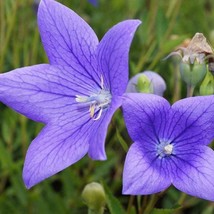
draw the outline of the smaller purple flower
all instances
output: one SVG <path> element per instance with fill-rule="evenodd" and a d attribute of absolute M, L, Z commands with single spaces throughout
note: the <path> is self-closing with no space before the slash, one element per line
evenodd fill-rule
<path fill-rule="evenodd" d="M 29 188 L 80 160 L 84 156 L 88 153 L 91 158 L 97 160 L 105 160 L 106 156 L 104 143 L 108 125 L 116 109 L 120 107 L 122 100 L 122 96 L 125 91 L 128 80 L 128 58 L 129 48 L 135 31 L 140 24 L 140 20 L 129 20 L 119 23 L 109 30 L 100 42 L 91 27 L 80 17 L 73 11 L 53 0 L 41 0 L 38 11 L 38 22 L 41 38 L 50 63 L 51 64 L 43 64 L 20 68 L 4 74 L 0 74 L 0 101 L 1 101 L 15 110 L 33 120 L 44 123 L 45 127 L 33 141 L 28 149 L 24 165 L 23 174 L 25 185 Z"/>
<path fill-rule="evenodd" d="M 124 101 L 123 108 L 125 120 L 129 134 L 134 142 L 131 146 L 126 157 L 123 175 L 123 194 L 143 195 L 152 194 L 165 190 L 172 184 L 178 189 L 190 195 L 209 200 L 214 201 L 214 151 L 207 146 L 214 138 L 214 95 L 201 97 L 192 97 L 181 100 L 170 106 L 167 100 L 159 96 L 148 94 L 125 94 L 126 99 Z"/>
<path fill-rule="evenodd" d="M 36 13 L 38 10 L 39 4 L 41 0 L 34 0 L 33 3 L 33 8 Z M 98 6 L 98 0 L 89 0 L 87 1 L 96 7 Z"/>
<path fill-rule="evenodd" d="M 139 78 L 143 76 L 147 77 L 149 82 L 150 91 L 152 91 L 152 93 L 161 96 L 163 96 L 163 94 L 166 89 L 166 84 L 164 80 L 158 73 L 151 71 L 144 71 L 144 72 L 137 74 L 130 79 L 127 86 L 126 92 L 129 93 L 133 93 L 138 92 L 138 90 L 137 86 Z"/>
<path fill-rule="evenodd" d="M 91 4 L 95 6 L 95 7 L 98 6 L 98 0 L 88 0 Z"/>

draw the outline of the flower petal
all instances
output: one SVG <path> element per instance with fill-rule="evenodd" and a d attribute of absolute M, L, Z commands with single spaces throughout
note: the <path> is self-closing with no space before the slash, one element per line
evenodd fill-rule
<path fill-rule="evenodd" d="M 165 124 L 168 119 L 168 112 L 170 108 L 168 101 L 161 97 L 156 95 L 150 94 L 129 93 L 124 96 L 124 101 L 122 105 L 125 121 L 129 134 L 133 141 L 149 142 L 150 143 L 156 144 L 158 139 L 162 136 L 165 130 Z"/>
<path fill-rule="evenodd" d="M 201 198 L 208 200 L 214 201 L 214 163 L 214 151 L 208 147 L 204 146 L 197 146 L 196 151 L 191 151 L 184 156 L 180 157 L 179 155 L 174 162 L 176 166 L 176 171 L 174 172 L 174 176 L 173 185 L 180 190 L 188 194 Z"/>
<path fill-rule="evenodd" d="M 172 112 L 171 119 L 172 123 L 169 122 L 168 132 L 172 137 L 175 142 L 181 145 L 188 143 L 189 144 L 195 145 L 195 143 L 200 144 L 206 145 L 210 143 L 214 138 L 214 95 L 209 96 L 202 96 L 187 98 L 179 101 L 175 103 L 172 107 Z M 176 130 L 173 128 L 176 127 Z"/>
<path fill-rule="evenodd" d="M 144 151 L 144 147 L 143 143 L 136 142 L 132 144 L 128 152 L 126 157 L 123 175 L 123 194 L 141 195 L 152 194 L 159 192 L 165 189 L 170 186 L 171 182 L 168 172 L 167 168 L 165 168 L 164 160 L 163 158 L 163 163 L 160 159 L 155 159 L 151 162 L 147 157 Z"/>
<path fill-rule="evenodd" d="M 108 126 L 115 111 L 121 106 L 122 100 L 120 97 L 114 97 L 114 99 L 113 99 L 110 107 L 104 112 L 102 116 L 91 128 L 92 130 L 96 130 L 96 133 L 92 134 L 92 136 L 90 140 L 89 153 L 90 158 L 94 159 L 95 160 L 106 160 L 105 145 L 105 140 L 108 128 Z"/>
<path fill-rule="evenodd" d="M 100 82 L 100 76 L 95 72 L 97 71 L 96 67 L 95 52 L 98 44 L 98 40 L 96 35 L 89 25 L 79 16 L 74 12 L 68 8 L 61 4 L 55 1 L 51 0 L 42 0 L 39 6 L 38 13 L 38 23 L 42 40 L 44 47 L 49 59 L 50 64 L 64 65 L 72 67 L 75 71 L 81 73 L 79 67 L 82 67 L 84 70 L 84 75 L 90 79 L 94 79 L 98 86 Z"/>
<path fill-rule="evenodd" d="M 27 152 L 23 172 L 23 178 L 26 186 L 29 188 L 49 177 L 64 169 L 79 160 L 87 153 L 89 145 L 88 140 L 90 133 L 88 130 L 88 126 L 84 126 L 83 124 L 77 128 L 71 124 L 68 124 L 67 127 L 56 124 L 48 124 L 40 133 L 37 137 L 31 144 Z"/>
<path fill-rule="evenodd" d="M 89 154 L 93 159 L 100 160 L 106 159 L 104 144 L 108 125 L 113 114 L 116 109 L 122 103 L 117 100 L 112 103 L 111 107 L 104 112 L 99 120 L 95 121 L 91 119 L 87 107 L 76 106 L 78 107 L 73 110 L 65 112 L 58 117 L 58 120 L 51 121 L 31 144 L 27 153 L 23 175 L 25 183 L 28 188 L 53 175 L 74 163 L 83 157 L 89 150 Z"/>
<path fill-rule="evenodd" d="M 91 90 L 90 82 L 85 81 L 84 76 L 79 76 L 74 73 L 69 67 L 57 67 L 44 64 L 17 69 L 10 72 L 6 73 L 0 75 L 0 101 L 1 101 L 15 110 L 33 120 L 46 123 L 50 120 L 56 119 L 62 114 L 73 111 L 77 108 L 77 104 L 75 100 L 75 95 L 78 94 L 88 95 L 88 91 Z"/>
<path fill-rule="evenodd" d="M 98 59 L 99 69 L 102 74 L 104 78 L 104 81 L 107 85 L 113 95 L 121 95 L 125 92 L 128 81 L 128 57 L 130 45 L 136 29 L 141 22 L 138 20 L 128 20 L 119 23 L 109 30 L 105 35 L 101 41 L 98 47 Z"/>

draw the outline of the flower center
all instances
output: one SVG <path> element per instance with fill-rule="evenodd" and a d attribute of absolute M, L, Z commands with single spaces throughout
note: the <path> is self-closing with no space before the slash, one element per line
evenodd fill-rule
<path fill-rule="evenodd" d="M 85 103 L 89 105 L 89 110 L 90 116 L 93 120 L 97 120 L 100 119 L 101 116 L 104 108 L 105 110 L 109 105 L 111 103 L 111 99 L 112 97 L 110 91 L 104 89 L 104 85 L 103 78 L 101 75 L 101 85 L 100 83 L 101 90 L 97 93 L 93 94 L 89 96 L 82 96 L 76 95 L 76 99 L 75 97 L 76 102 L 81 103 Z"/>
<path fill-rule="evenodd" d="M 160 142 L 162 143 L 158 144 L 157 149 L 157 155 L 161 158 L 168 156 L 170 156 L 173 152 L 173 145 L 166 141 L 162 141 Z"/>

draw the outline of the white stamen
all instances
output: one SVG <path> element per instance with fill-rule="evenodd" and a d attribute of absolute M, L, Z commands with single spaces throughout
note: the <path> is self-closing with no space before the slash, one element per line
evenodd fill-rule
<path fill-rule="evenodd" d="M 90 113 L 90 117 L 93 118 L 94 117 L 95 109 L 95 104 L 91 104 L 93 105 L 90 105 L 89 111 Z"/>
<path fill-rule="evenodd" d="M 94 121 L 99 120 L 102 114 L 103 108 L 100 108 L 100 109 L 96 118 L 92 118 Z"/>
<path fill-rule="evenodd" d="M 88 97 L 86 96 L 82 96 L 76 95 L 76 99 L 75 97 L 76 102 L 78 102 L 83 103 L 88 101 Z"/>
<path fill-rule="evenodd" d="M 98 91 L 98 93 L 91 94 L 90 96 L 82 96 L 76 95 L 76 99 L 75 97 L 76 102 L 81 103 L 85 103 L 90 106 L 89 109 L 90 117 L 93 119 L 91 120 L 96 120 L 100 119 L 101 115 L 102 115 L 103 109 L 107 108 L 109 106 L 112 97 L 110 92 L 109 91 L 104 89 L 104 80 L 102 74 L 101 76 L 100 91 Z"/>

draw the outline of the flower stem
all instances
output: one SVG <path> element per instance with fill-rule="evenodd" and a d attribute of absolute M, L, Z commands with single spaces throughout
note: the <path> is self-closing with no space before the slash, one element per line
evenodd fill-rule
<path fill-rule="evenodd" d="M 186 194 L 185 193 L 181 193 L 181 195 L 178 201 L 178 204 L 182 205 L 186 197 Z"/>
<path fill-rule="evenodd" d="M 150 214 L 155 205 L 160 198 L 165 194 L 167 190 L 161 192 L 160 193 L 151 195 L 151 197 L 148 202 L 148 205 L 146 207 L 144 212 L 142 213 L 145 214 Z"/>
<path fill-rule="evenodd" d="M 103 214 L 104 212 L 104 208 L 103 207 L 99 208 L 101 209 L 93 210 L 89 208 L 88 210 L 88 214 Z"/>
<path fill-rule="evenodd" d="M 131 195 L 129 199 L 127 211 L 127 214 L 130 214 L 131 212 L 131 208 L 132 208 L 135 197 L 136 196 Z"/>
<path fill-rule="evenodd" d="M 142 199 L 141 201 L 142 197 L 143 196 L 139 195 L 137 197 L 137 204 L 138 214 L 142 214 L 142 208 L 141 203 Z"/>
<path fill-rule="evenodd" d="M 141 209 L 141 214 L 143 210 L 145 210 L 148 200 L 148 196 L 146 195 L 144 196 L 143 197 Z"/>
<path fill-rule="evenodd" d="M 177 61 L 178 60 L 174 60 L 173 62 L 174 66 L 173 79 L 174 90 L 173 93 L 174 91 L 173 96 L 173 103 L 180 99 L 180 93 L 181 89 L 180 76 L 179 65 Z"/>
<path fill-rule="evenodd" d="M 158 194 L 153 194 L 155 195 L 152 195 L 146 208 L 144 212 L 144 214 L 149 214 L 152 210 L 154 207 L 154 206 L 159 198 Z"/>
<path fill-rule="evenodd" d="M 187 97 L 192 97 L 193 95 L 194 89 L 195 87 L 191 85 L 187 85 Z"/>

